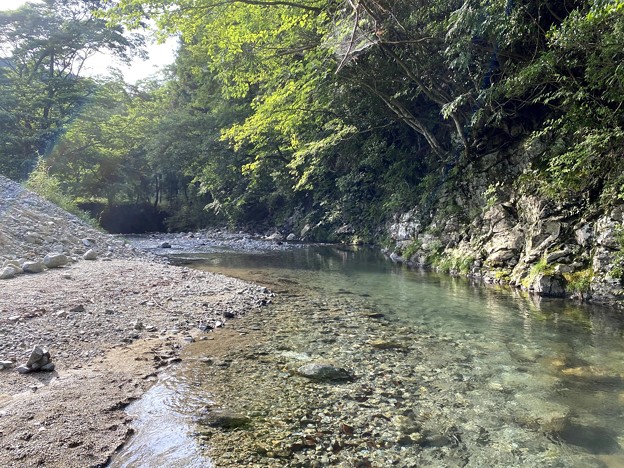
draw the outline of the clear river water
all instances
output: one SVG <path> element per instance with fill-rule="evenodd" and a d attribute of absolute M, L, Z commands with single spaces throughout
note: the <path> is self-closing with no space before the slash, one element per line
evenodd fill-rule
<path fill-rule="evenodd" d="M 374 249 L 331 246 L 305 246 L 277 251 L 240 251 L 223 249 L 201 252 L 178 252 L 173 259 L 194 268 L 217 272 L 262 284 L 277 294 L 260 312 L 230 322 L 186 347 L 179 365 L 169 370 L 144 398 L 128 408 L 137 418 L 137 434 L 110 466 L 231 466 L 454 467 L 624 467 L 624 324 L 617 311 L 569 301 L 542 299 L 508 288 L 475 284 L 466 279 L 411 269 L 392 264 Z M 318 381 L 301 376 L 300 367 L 313 363 L 329 364 L 348 372 L 350 378 L 339 381 Z"/>

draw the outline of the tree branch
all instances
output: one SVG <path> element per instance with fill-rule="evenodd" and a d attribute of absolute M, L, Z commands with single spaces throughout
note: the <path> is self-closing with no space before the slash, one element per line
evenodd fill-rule
<path fill-rule="evenodd" d="M 288 6 L 318 13 L 323 12 L 322 8 L 286 0 L 223 0 L 225 1 L 210 3 L 206 5 L 183 8 L 185 10 L 208 9 L 216 7 L 229 5 L 237 3 L 241 3 L 250 5 L 271 6 Z"/>

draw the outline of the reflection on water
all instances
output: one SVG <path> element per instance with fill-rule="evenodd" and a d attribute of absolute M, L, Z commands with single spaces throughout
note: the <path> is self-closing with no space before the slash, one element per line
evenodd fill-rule
<path fill-rule="evenodd" d="M 402 395 L 421 395 L 398 405 L 393 399 L 381 398 L 378 403 L 397 415 L 387 414 L 388 420 L 406 415 L 405 405 L 414 405 L 415 423 L 427 434 L 427 417 L 436 414 L 436 425 L 446 427 L 444 437 L 453 432 L 456 443 L 438 447 L 436 442 L 419 442 L 417 435 L 400 436 L 396 450 L 397 461 L 409 455 L 424 467 L 440 459 L 436 466 L 445 466 L 445 457 L 462 456 L 466 466 L 622 466 L 624 439 L 624 361 L 623 322 L 615 311 L 559 300 L 541 299 L 504 287 L 475 287 L 469 280 L 407 269 L 388 262 L 373 250 L 330 247 L 309 247 L 294 250 L 262 253 L 234 252 L 181 254 L 174 261 L 267 285 L 283 298 L 274 306 L 283 324 L 274 325 L 262 349 L 260 361 L 277 362 L 283 367 L 285 358 L 295 361 L 298 356 L 321 356 L 331 352 L 333 358 L 347 362 L 362 376 L 347 392 L 368 392 L 365 380 L 384 377 L 374 370 L 381 368 L 402 384 Z M 194 400 L 204 401 L 221 372 L 189 369 L 189 364 L 175 377 L 183 406 L 192 409 Z M 256 372 L 253 391 L 261 388 L 264 376 L 273 371 L 272 364 L 263 369 L 257 358 L 246 365 L 245 372 Z M 288 392 L 291 379 L 282 371 L 267 381 L 268 391 Z M 362 319 L 361 310 L 382 314 L 388 322 L 376 325 Z M 271 411 L 249 397 L 241 407 L 261 414 Z M 347 458 L 347 449 L 326 459 L 334 465 Z M 399 340 L 395 352 L 370 350 L 396 346 L 390 339 Z M 364 447 L 359 451 L 374 460 L 375 452 Z M 333 323 L 342 331 L 327 337 Z M 198 385 L 188 385 L 188 375 L 194 375 Z M 306 451 L 294 455 L 306 459 Z M 231 372 L 225 380 L 237 378 Z"/>
<path fill-rule="evenodd" d="M 195 440 L 192 436 L 191 418 L 193 411 L 205 403 L 197 401 L 199 397 L 191 392 L 182 380 L 176 378 L 173 382 L 168 376 L 162 376 L 158 385 L 153 386 L 140 400 L 129 405 L 127 412 L 136 418 L 132 424 L 139 430 L 114 458 L 108 468 L 130 468 L 134 467 L 155 468 L 163 467 L 178 468 L 212 468 L 212 464 L 207 458 L 203 457 Z M 184 394 L 184 404 L 180 405 L 180 398 Z"/>

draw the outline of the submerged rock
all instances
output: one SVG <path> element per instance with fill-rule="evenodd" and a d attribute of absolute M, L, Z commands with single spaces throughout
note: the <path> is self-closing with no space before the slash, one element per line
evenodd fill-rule
<path fill-rule="evenodd" d="M 403 344 L 395 341 L 391 341 L 382 339 L 377 339 L 369 342 L 372 347 L 379 350 L 388 350 L 392 349 L 401 350 L 406 349 L 406 346 Z"/>
<path fill-rule="evenodd" d="M 585 380 L 600 383 L 616 383 L 621 382 L 622 376 L 609 371 L 605 369 L 598 368 L 593 366 L 582 366 L 567 368 L 561 370 L 562 374 L 568 377 L 576 378 L 580 380 Z"/>
<path fill-rule="evenodd" d="M 234 412 L 226 409 L 215 409 L 217 410 L 212 410 L 205 416 L 199 419 L 198 423 L 211 427 L 225 429 L 233 429 L 245 427 L 250 423 L 250 419 L 246 416 Z"/>
<path fill-rule="evenodd" d="M 311 363 L 302 366 L 297 369 L 297 373 L 300 375 L 313 380 L 341 382 L 353 380 L 353 378 L 348 371 L 342 368 L 339 368 L 329 364 L 321 363 Z"/>

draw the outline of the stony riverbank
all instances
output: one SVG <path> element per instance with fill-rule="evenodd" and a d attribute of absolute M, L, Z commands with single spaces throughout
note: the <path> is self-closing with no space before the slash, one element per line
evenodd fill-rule
<path fill-rule="evenodd" d="M 0 177 L 0 268 L 13 270 L 9 278 L 0 280 L 0 437 L 0 466 L 27 466 L 66 467 L 102 466 L 132 432 L 129 416 L 122 410 L 129 402 L 140 397 L 156 378 L 158 370 L 178 360 L 182 347 L 212 330 L 223 326 L 227 320 L 255 311 L 270 301 L 270 291 L 239 280 L 168 265 L 160 258 L 131 245 L 123 239 L 103 233 L 5 178 Z M 17 373 L 17 367 L 26 362 L 37 344 L 49 352 L 49 372 Z M 46 257 L 64 258 L 59 264 L 43 263 Z M 89 249 L 95 253 L 96 260 L 83 260 Z M 38 264 L 37 273 L 28 273 L 30 264 Z"/>
<path fill-rule="evenodd" d="M 95 466 L 104 463 L 130 433 L 129 419 L 122 409 L 128 402 L 139 397 L 151 384 L 158 369 L 177 360 L 180 349 L 210 329 L 221 327 L 229 319 L 257 310 L 270 300 L 268 291 L 241 281 L 213 274 L 144 261 L 113 260 L 109 261 L 82 262 L 36 275 L 23 275 L 3 282 L 0 291 L 0 360 L 14 363 L 0 372 L 0 434 L 3 440 L 0 455 L 0 466 L 33 466 L 62 467 Z M 33 346 L 39 344 L 47 348 L 55 365 L 54 372 L 33 372 L 22 376 L 12 367 L 26 362 Z"/>

